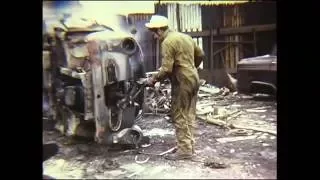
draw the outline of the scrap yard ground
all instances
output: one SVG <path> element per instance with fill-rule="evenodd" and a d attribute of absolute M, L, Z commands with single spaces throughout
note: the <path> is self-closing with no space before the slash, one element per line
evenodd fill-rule
<path fill-rule="evenodd" d="M 140 179 L 144 178 L 151 179 L 196 179 L 200 178 L 205 179 L 276 179 L 277 149 L 276 127 L 277 121 L 277 105 L 276 100 L 257 100 L 251 96 L 247 96 L 229 93 L 228 95 L 203 97 L 199 98 L 198 107 L 197 131 L 195 135 L 196 139 L 196 152 L 198 156 L 204 159 L 213 159 L 227 165 L 227 168 L 216 168 L 208 166 L 204 162 L 182 161 L 169 161 L 160 156 L 147 155 L 143 154 L 137 155 L 136 151 L 128 149 L 115 150 L 93 143 L 81 142 L 65 145 L 66 138 L 55 132 L 44 131 L 44 142 L 57 142 L 61 149 L 60 153 L 43 163 L 44 174 L 57 178 L 73 178 L 104 179 L 108 178 L 113 179 Z M 150 137 L 150 145 L 139 149 L 148 153 L 161 153 L 175 146 L 174 126 L 161 115 L 146 115 L 136 123 L 142 128 L 144 133 Z M 150 159 L 143 163 L 138 163 L 148 158 Z M 216 107 L 217 111 L 213 110 Z"/>

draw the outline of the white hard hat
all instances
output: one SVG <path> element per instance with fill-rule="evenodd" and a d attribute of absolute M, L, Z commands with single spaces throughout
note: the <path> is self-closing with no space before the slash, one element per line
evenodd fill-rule
<path fill-rule="evenodd" d="M 149 28 L 158 28 L 168 26 L 168 19 L 166 17 L 158 15 L 153 15 L 150 20 L 150 22 L 145 24 L 146 27 Z"/>

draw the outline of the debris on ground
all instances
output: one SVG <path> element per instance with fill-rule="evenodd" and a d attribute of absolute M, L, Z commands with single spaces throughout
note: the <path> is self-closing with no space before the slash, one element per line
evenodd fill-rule
<path fill-rule="evenodd" d="M 212 159 L 212 158 L 210 159 L 206 159 L 204 163 L 204 167 L 205 166 L 216 169 L 227 168 L 227 164 L 223 163 L 225 162 L 217 161 L 216 159 Z"/>
<path fill-rule="evenodd" d="M 151 138 L 149 143 L 136 149 L 127 149 L 111 152 L 107 147 L 103 147 L 93 144 L 82 144 L 72 143 L 68 145 L 63 144 L 66 138 L 51 132 L 44 132 L 44 142 L 57 141 L 61 147 L 61 153 L 44 163 L 44 173 L 56 178 L 67 179 L 73 178 L 80 179 L 146 179 L 191 179 L 206 179 L 214 177 L 220 179 L 276 179 L 277 169 L 276 153 L 277 125 L 277 103 L 273 101 L 257 101 L 251 96 L 230 92 L 225 88 L 219 88 L 202 82 L 198 96 L 197 111 L 197 133 L 195 133 L 195 149 L 197 156 L 207 158 L 200 161 L 169 161 L 162 157 L 161 153 L 169 153 L 175 151 L 169 148 L 176 146 L 176 141 L 173 123 L 168 123 L 168 117 L 159 116 L 160 112 L 165 115 L 169 113 L 170 107 L 170 91 L 164 86 L 159 85 L 154 89 L 146 93 L 148 101 L 145 105 L 152 108 L 145 109 L 154 116 L 144 116 L 137 123 L 145 135 Z M 228 159 L 228 164 L 216 158 Z M 194 172 L 190 175 L 190 169 Z M 167 89 L 159 93 L 162 89 Z M 199 167 L 199 162 L 203 165 Z M 164 95 L 166 98 L 159 97 Z"/>
<path fill-rule="evenodd" d="M 174 135 L 174 131 L 167 130 L 158 128 L 154 128 L 148 131 L 144 131 L 144 130 L 142 131 L 145 136 L 163 136 L 170 135 Z"/>
<path fill-rule="evenodd" d="M 236 129 L 251 130 L 259 132 L 265 132 L 273 135 L 277 135 L 275 126 L 271 127 L 267 122 L 268 127 L 263 126 L 263 124 L 254 124 L 250 123 L 250 118 L 241 118 L 241 115 L 251 113 L 266 113 L 271 106 L 251 107 L 245 107 L 238 104 L 227 104 L 225 105 L 220 103 L 232 98 L 245 99 L 253 97 L 251 96 L 244 96 L 246 95 L 239 96 L 236 91 L 231 94 L 229 89 L 224 87 L 223 88 L 219 88 L 213 85 L 207 84 L 205 80 L 201 80 L 200 83 L 201 85 L 199 89 L 198 97 L 197 110 L 196 112 L 197 118 L 202 120 L 206 123 L 229 129 Z M 156 114 L 159 112 L 169 113 L 170 109 L 170 101 L 171 99 L 169 91 L 171 85 L 167 82 L 157 86 L 157 88 L 152 89 L 148 91 L 147 96 L 146 104 L 152 112 Z M 262 116 L 262 118 L 266 118 L 266 116 Z"/>
<path fill-rule="evenodd" d="M 220 138 L 216 139 L 217 141 L 221 143 L 225 143 L 239 141 L 248 140 L 257 138 L 257 137 L 256 135 L 252 135 L 250 136 L 244 136 L 230 137 Z"/>
<path fill-rule="evenodd" d="M 170 111 L 171 103 L 171 84 L 166 81 L 162 83 L 159 83 L 159 82 L 153 87 L 147 87 L 145 91 L 145 95 L 144 110 L 145 113 L 150 113 L 154 114 L 163 113 L 167 113 Z"/>
<path fill-rule="evenodd" d="M 277 135 L 277 131 L 275 130 L 265 129 L 257 127 L 249 126 L 244 126 L 235 124 L 231 124 L 232 127 L 234 128 L 243 129 L 247 129 L 256 131 L 261 132 L 265 132 L 275 135 Z"/>
<path fill-rule="evenodd" d="M 253 131 L 252 130 L 238 129 L 232 129 L 228 131 L 227 134 L 227 135 L 240 136 L 245 136 L 252 135 L 253 133 Z"/>

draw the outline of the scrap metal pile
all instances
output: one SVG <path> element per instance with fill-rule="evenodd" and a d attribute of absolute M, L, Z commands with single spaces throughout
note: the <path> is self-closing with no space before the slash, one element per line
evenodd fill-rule
<path fill-rule="evenodd" d="M 238 101 L 245 96 L 241 96 L 236 92 L 231 92 L 227 87 L 219 88 L 215 86 L 205 83 L 205 80 L 201 80 L 201 84 L 198 95 L 197 112 L 197 118 L 204 121 L 204 122 L 228 129 L 237 129 L 237 133 L 243 134 L 249 131 L 254 131 L 263 132 L 271 134 L 276 135 L 276 126 L 270 126 L 270 123 L 265 122 L 256 120 L 245 116 L 249 116 L 250 113 L 254 113 L 265 112 L 270 107 L 245 107 L 241 105 L 236 103 Z M 158 115 L 167 114 L 170 112 L 171 90 L 170 83 L 166 82 L 161 84 L 159 83 L 154 87 L 146 88 L 145 99 L 145 106 L 144 108 L 145 114 L 149 114 Z M 238 118 L 241 116 L 246 118 Z"/>
<path fill-rule="evenodd" d="M 171 102 L 171 85 L 169 81 L 165 81 L 161 83 L 156 83 L 154 87 L 147 87 L 145 91 L 145 99 L 144 103 L 145 105 L 144 109 L 145 113 L 149 113 L 157 115 L 160 114 L 167 114 L 170 112 Z M 218 88 L 209 84 L 205 84 L 205 80 L 201 80 L 201 84 L 199 93 L 198 94 L 199 100 L 203 99 L 206 97 L 210 97 L 215 96 L 220 97 L 228 95 L 231 91 L 227 88 Z M 199 109 L 200 113 L 203 110 Z"/>
<path fill-rule="evenodd" d="M 148 87 L 145 89 L 145 93 L 144 110 L 145 114 L 150 114 L 148 113 L 155 114 L 167 114 L 170 112 L 171 102 L 171 85 L 169 81 L 165 81 L 161 83 L 156 83 L 154 87 Z"/>

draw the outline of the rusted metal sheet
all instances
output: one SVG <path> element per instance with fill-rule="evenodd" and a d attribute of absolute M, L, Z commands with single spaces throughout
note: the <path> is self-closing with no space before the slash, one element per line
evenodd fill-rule
<path fill-rule="evenodd" d="M 177 4 L 170 4 L 167 6 L 168 10 L 168 17 L 167 17 L 169 21 L 169 25 L 170 29 L 175 30 L 173 31 L 178 31 L 177 21 L 177 19 L 178 21 L 176 12 L 177 6 Z"/>
<path fill-rule="evenodd" d="M 146 13 L 148 14 L 142 13 L 135 13 L 133 14 L 129 14 L 128 17 L 130 20 L 132 24 L 134 24 L 140 21 L 146 21 L 150 20 L 150 19 L 152 15 L 153 14 Z"/>
<path fill-rule="evenodd" d="M 94 118 L 93 105 L 93 99 L 92 82 L 92 72 L 90 71 L 85 73 L 80 73 L 80 78 L 84 88 L 84 96 L 86 99 L 85 104 L 84 102 L 85 107 L 85 109 L 84 107 L 85 113 L 84 120 L 89 120 Z"/>
<path fill-rule="evenodd" d="M 92 81 L 94 89 L 93 93 L 94 97 L 94 103 L 95 111 L 94 113 L 96 126 L 97 130 L 96 129 L 97 134 L 96 135 L 98 142 L 102 141 L 103 137 L 102 136 L 105 130 L 105 128 L 109 119 L 108 109 L 105 105 L 104 87 L 104 83 L 106 80 L 105 73 L 103 73 L 103 69 L 104 69 L 102 62 L 101 64 L 101 59 L 97 58 L 99 52 L 99 48 L 97 43 L 93 40 L 88 43 L 88 46 L 90 57 L 93 60 L 92 65 Z"/>

